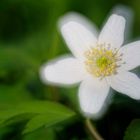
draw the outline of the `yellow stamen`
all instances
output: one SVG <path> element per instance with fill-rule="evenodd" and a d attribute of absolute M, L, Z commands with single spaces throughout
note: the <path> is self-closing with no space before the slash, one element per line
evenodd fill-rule
<path fill-rule="evenodd" d="M 102 78 L 106 76 L 109 76 L 117 73 L 118 61 L 121 61 L 122 54 L 119 54 L 117 49 L 111 49 L 111 45 L 109 44 L 105 44 L 105 43 L 103 44 L 97 44 L 97 46 L 92 48 L 85 52 L 85 56 L 86 58 L 85 63 L 87 71 L 93 75 L 97 77 L 101 77 Z"/>

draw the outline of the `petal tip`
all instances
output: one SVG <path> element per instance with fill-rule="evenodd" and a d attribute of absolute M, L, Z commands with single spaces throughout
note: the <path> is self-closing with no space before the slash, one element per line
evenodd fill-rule
<path fill-rule="evenodd" d="M 77 24 L 75 23 L 79 24 L 78 23 L 84 26 L 85 27 L 86 27 L 94 33 L 96 37 L 98 35 L 98 31 L 96 26 L 89 20 L 87 19 L 89 18 L 87 18 L 81 14 L 80 14 L 76 12 L 72 11 L 70 12 L 69 12 L 63 16 L 61 17 L 60 18 L 58 22 L 58 27 L 60 31 L 63 27 L 64 26 L 69 23 L 71 22 Z"/>
<path fill-rule="evenodd" d="M 126 21 L 125 17 L 119 14 L 112 14 L 113 19 L 114 18 L 117 18 L 123 22 L 125 23 Z"/>
<path fill-rule="evenodd" d="M 70 12 L 61 17 L 60 18 L 58 22 L 58 27 L 61 31 L 61 27 L 62 29 L 63 27 L 64 26 L 70 22 L 72 22 L 77 21 L 77 20 L 80 16 L 81 15 L 75 12 Z"/>
<path fill-rule="evenodd" d="M 49 76 L 48 66 L 47 65 L 43 65 L 43 67 L 42 65 L 39 71 L 40 78 L 43 83 L 48 83 L 49 82 L 48 79 L 49 81 L 48 74 Z"/>

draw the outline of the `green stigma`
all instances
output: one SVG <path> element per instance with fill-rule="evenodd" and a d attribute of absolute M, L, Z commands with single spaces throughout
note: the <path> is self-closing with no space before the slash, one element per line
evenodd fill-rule
<path fill-rule="evenodd" d="M 106 58 L 108 57 L 102 56 L 96 60 L 96 63 L 97 67 L 101 68 L 101 69 L 106 67 L 111 63 L 110 59 Z"/>

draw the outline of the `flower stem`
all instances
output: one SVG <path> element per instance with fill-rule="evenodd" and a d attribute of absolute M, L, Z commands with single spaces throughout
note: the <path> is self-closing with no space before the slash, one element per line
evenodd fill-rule
<path fill-rule="evenodd" d="M 97 131 L 96 129 L 91 122 L 90 119 L 86 119 L 85 123 L 88 130 L 91 134 L 94 139 L 95 140 L 104 140 Z"/>

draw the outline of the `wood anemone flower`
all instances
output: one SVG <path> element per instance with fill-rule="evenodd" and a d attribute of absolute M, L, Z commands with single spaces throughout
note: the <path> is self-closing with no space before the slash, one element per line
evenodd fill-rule
<path fill-rule="evenodd" d="M 59 27 L 66 43 L 72 54 L 73 55 L 63 56 L 55 60 L 51 61 L 45 65 L 41 69 L 41 76 L 44 82 L 59 85 L 71 85 L 75 84 L 80 83 L 78 94 L 81 109 L 85 116 L 89 117 L 93 117 L 99 113 L 103 108 L 105 104 L 106 99 L 109 94 L 110 87 L 117 91 L 126 95 L 134 99 L 140 99 L 140 80 L 135 74 L 129 71 L 140 65 L 140 41 L 133 42 L 125 45 L 123 45 L 124 38 L 125 20 L 122 16 L 114 14 L 110 16 L 100 33 L 98 34 L 95 28 L 87 19 L 80 15 L 76 13 L 69 13 L 60 19 Z"/>

